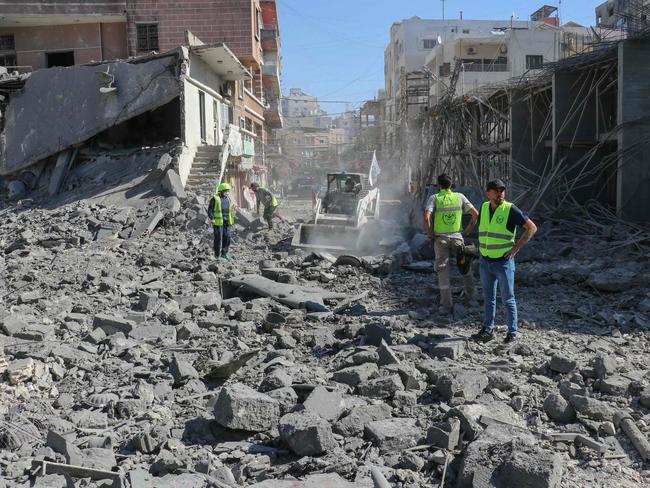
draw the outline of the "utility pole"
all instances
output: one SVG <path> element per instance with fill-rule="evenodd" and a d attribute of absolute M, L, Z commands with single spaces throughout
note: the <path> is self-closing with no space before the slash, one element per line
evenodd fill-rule
<path fill-rule="evenodd" d="M 442 4 L 442 20 L 445 20 L 445 0 L 441 0 Z"/>

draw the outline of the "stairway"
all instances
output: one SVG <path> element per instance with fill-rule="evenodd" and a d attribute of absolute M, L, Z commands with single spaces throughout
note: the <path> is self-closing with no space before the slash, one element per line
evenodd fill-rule
<path fill-rule="evenodd" d="M 205 146 L 198 146 L 193 162 L 188 179 L 186 184 L 186 188 L 200 195 L 208 196 L 214 193 L 219 175 L 219 161 L 221 150 L 221 146 L 213 146 L 203 145 Z"/>

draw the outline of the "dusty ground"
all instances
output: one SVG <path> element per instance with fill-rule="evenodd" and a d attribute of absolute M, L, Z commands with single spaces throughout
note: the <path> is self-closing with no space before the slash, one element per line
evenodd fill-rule
<path fill-rule="evenodd" d="M 540 234 L 518 257 L 517 274 L 522 340 L 510 347 L 496 341 L 482 346 L 465 340 L 480 327 L 480 306 L 464 307 L 458 288 L 454 317 L 438 317 L 436 274 L 405 271 L 399 265 L 424 259 L 429 251 L 409 235 L 410 247 L 363 260 L 361 267 L 338 265 L 320 257 L 297 253 L 290 248 L 291 224 L 279 224 L 273 233 L 237 229 L 231 262 L 217 261 L 211 254 L 211 232 L 205 220 L 205 202 L 190 195 L 179 212 L 167 210 L 161 196 L 136 209 L 84 200 L 52 209 L 10 206 L 0 210 L 3 223 L 0 246 L 4 251 L 0 317 L 3 343 L 9 369 L 0 388 L 0 430 L 2 475 L 6 486 L 67 486 L 63 475 L 40 476 L 32 467 L 34 460 L 55 461 L 116 474 L 132 486 L 353 486 L 383 486 L 371 478 L 373 468 L 393 486 L 415 487 L 438 486 L 446 463 L 445 486 L 632 487 L 650 485 L 650 471 L 622 431 L 610 424 L 616 411 L 627 410 L 647 440 L 650 422 L 649 358 L 650 264 L 648 254 L 624 248 L 614 251 L 607 236 L 576 236 L 570 228 L 542 227 Z M 241 275 L 263 275 L 281 282 L 320 288 L 341 294 L 304 311 L 231 284 Z M 307 217 L 311 202 L 292 201 L 283 203 L 283 215 L 293 219 Z M 160 208 L 164 216 L 151 235 L 130 236 Z M 579 433 L 598 444 L 549 440 L 554 433 Z M 98 486 L 105 482 L 82 479 L 95 471 L 70 479 L 77 486 Z M 461 440 L 450 439 L 460 424 Z M 305 484 L 278 481 L 299 478 Z"/>

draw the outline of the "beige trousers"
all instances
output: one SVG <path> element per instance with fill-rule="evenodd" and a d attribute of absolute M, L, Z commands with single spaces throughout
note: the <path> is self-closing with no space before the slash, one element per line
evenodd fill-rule
<path fill-rule="evenodd" d="M 464 243 L 463 239 L 447 237 L 437 236 L 434 238 L 435 268 L 438 275 L 438 284 L 440 291 L 440 305 L 450 307 L 453 305 L 451 284 L 450 282 L 450 257 L 452 258 L 451 263 L 455 263 L 455 258 L 458 250 Z M 469 300 L 473 300 L 475 296 L 475 290 L 471 272 L 462 276 L 465 292 Z"/>

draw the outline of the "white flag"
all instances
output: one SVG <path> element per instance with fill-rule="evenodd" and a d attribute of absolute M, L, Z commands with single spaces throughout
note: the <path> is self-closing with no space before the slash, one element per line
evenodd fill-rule
<path fill-rule="evenodd" d="M 375 186 L 376 181 L 377 177 L 381 172 L 376 156 L 376 151 L 373 151 L 373 156 L 370 168 L 369 175 L 369 182 L 371 186 Z"/>

